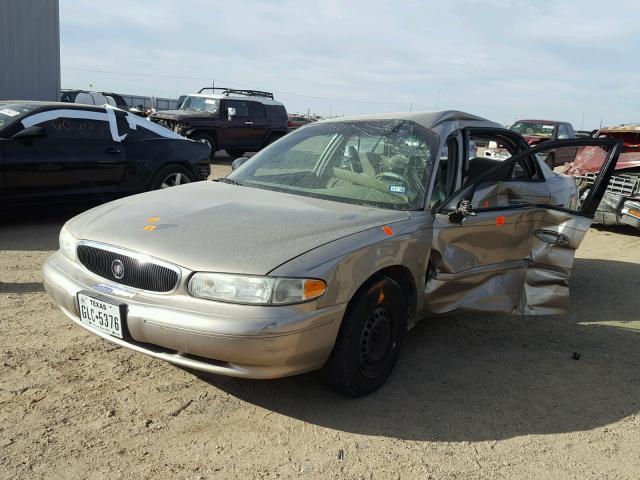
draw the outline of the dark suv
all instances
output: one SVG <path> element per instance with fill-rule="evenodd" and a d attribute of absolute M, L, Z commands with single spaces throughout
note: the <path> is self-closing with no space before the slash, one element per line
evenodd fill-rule
<path fill-rule="evenodd" d="M 274 100 L 273 93 L 260 91 L 210 87 L 201 89 L 199 93 L 185 96 L 178 110 L 171 110 L 154 113 L 150 116 L 151 120 L 189 138 L 206 143 L 211 147 L 211 159 L 217 150 L 224 149 L 231 157 L 241 157 L 246 152 L 257 151 L 286 134 L 288 130 L 288 117 L 284 105 Z"/>

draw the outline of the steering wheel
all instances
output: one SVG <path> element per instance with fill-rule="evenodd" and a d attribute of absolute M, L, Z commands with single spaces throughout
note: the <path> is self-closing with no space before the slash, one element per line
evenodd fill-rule
<path fill-rule="evenodd" d="M 404 184 L 406 180 L 405 179 L 402 175 L 392 172 L 381 172 L 377 174 L 376 173 L 375 178 L 379 180 L 386 180 L 397 181 Z"/>

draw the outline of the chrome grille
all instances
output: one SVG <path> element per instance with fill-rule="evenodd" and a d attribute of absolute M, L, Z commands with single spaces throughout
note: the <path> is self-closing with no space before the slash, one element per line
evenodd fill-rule
<path fill-rule="evenodd" d="M 640 193 L 640 176 L 629 174 L 621 174 L 616 176 L 612 176 L 607 187 L 606 193 L 618 196 L 630 197 L 636 194 Z M 576 180 L 584 182 L 583 185 L 592 185 L 598 175 L 595 173 L 588 173 L 581 175 L 577 175 Z"/>
<path fill-rule="evenodd" d="M 85 242 L 80 242 L 77 248 L 77 257 L 83 266 L 95 274 L 112 282 L 143 290 L 164 293 L 173 291 L 177 287 L 180 277 L 180 272 L 178 268 L 167 264 L 163 265 L 158 262 L 132 252 L 108 246 Z"/>

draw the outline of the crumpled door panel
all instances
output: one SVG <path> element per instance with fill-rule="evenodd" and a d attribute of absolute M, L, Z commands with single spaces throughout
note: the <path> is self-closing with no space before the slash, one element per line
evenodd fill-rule
<path fill-rule="evenodd" d="M 476 217 L 467 217 L 461 225 L 451 224 L 445 215 L 437 215 L 434 224 L 434 239 L 425 294 L 425 305 L 429 313 L 443 313 L 459 310 L 519 314 L 557 314 L 566 312 L 569 305 L 569 281 L 575 253 L 591 223 L 591 219 L 562 211 L 548 210 L 542 206 L 523 209 L 488 212 L 479 212 Z"/>
<path fill-rule="evenodd" d="M 525 314 L 556 314 L 567 313 L 569 306 L 569 281 L 574 262 L 575 252 L 583 240 L 592 222 L 590 218 L 556 210 L 545 210 L 544 215 L 534 231 L 532 242 L 531 262 L 526 272 L 523 296 L 519 311 Z"/>

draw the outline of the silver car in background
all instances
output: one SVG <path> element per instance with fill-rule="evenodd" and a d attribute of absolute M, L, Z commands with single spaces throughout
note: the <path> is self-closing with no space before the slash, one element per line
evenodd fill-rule
<path fill-rule="evenodd" d="M 43 270 L 45 289 L 70 319 L 108 341 L 185 367 L 238 377 L 273 378 L 324 368 L 328 381 L 337 389 L 354 397 L 379 389 L 394 368 L 407 329 L 427 316 L 459 310 L 522 314 L 560 314 L 568 309 L 568 286 L 574 254 L 589 227 L 617 158 L 620 143 L 610 139 L 576 139 L 553 142 L 531 149 L 520 135 L 479 117 L 456 111 L 387 114 L 323 121 L 301 127 L 241 164 L 230 176 L 217 182 L 202 182 L 134 196 L 97 207 L 70 220 L 60 232 L 60 249 L 46 261 Z M 541 159 L 552 149 L 568 146 L 602 148 L 604 164 L 591 189 L 579 197 L 573 178 L 553 173 Z M 471 144 L 500 150 L 501 156 L 475 157 Z"/>

